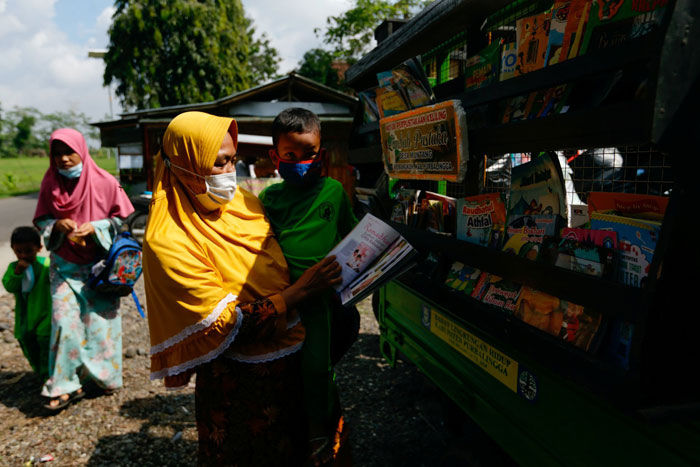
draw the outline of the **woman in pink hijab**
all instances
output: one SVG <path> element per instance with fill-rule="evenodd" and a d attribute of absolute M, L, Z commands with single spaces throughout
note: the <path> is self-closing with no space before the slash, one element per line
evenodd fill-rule
<path fill-rule="evenodd" d="M 60 410 L 84 395 L 82 385 L 88 378 L 108 393 L 122 386 L 121 318 L 118 312 L 119 298 L 97 293 L 85 286 L 92 267 L 109 248 L 124 219 L 134 211 L 129 199 L 114 177 L 96 165 L 90 155 L 83 135 L 74 129 L 64 128 L 53 132 L 50 138 L 50 166 L 42 180 L 34 223 L 42 232 L 45 246 L 50 252 L 50 282 L 52 297 L 52 328 L 49 359 L 49 377 L 42 388 L 42 395 L 50 399 L 45 407 L 51 410 Z"/>

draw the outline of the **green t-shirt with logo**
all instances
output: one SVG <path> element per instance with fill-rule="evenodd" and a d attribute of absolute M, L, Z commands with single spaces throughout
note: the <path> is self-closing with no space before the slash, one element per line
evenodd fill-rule
<path fill-rule="evenodd" d="M 304 271 L 325 257 L 328 253 L 358 222 L 353 212 L 350 201 L 341 183 L 329 177 L 324 177 L 311 186 L 295 186 L 284 181 L 266 188 L 259 196 L 265 208 L 266 213 L 289 265 L 291 282 L 296 281 Z"/>

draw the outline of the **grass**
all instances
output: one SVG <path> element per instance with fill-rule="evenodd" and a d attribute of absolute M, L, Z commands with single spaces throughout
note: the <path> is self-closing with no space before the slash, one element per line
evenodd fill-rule
<path fill-rule="evenodd" d="M 18 158 L 0 158 L 0 198 L 36 192 L 39 190 L 41 181 L 49 165 L 49 158 L 38 158 L 20 157 Z M 94 159 L 98 166 L 106 170 L 113 175 L 117 176 L 116 158 L 96 157 Z"/>

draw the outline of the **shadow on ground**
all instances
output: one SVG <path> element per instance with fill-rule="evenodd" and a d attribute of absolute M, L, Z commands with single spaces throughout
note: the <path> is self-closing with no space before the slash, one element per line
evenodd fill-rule
<path fill-rule="evenodd" d="M 42 407 L 45 401 L 40 395 L 43 382 L 39 376 L 33 372 L 29 371 L 0 371 L 0 403 L 9 408 L 16 408 L 21 411 L 24 415 L 30 418 L 42 417 L 47 415 L 46 410 Z"/>
<path fill-rule="evenodd" d="M 455 404 L 405 357 L 398 353 L 395 366 L 391 367 L 382 356 L 379 349 L 379 336 L 375 334 L 360 334 L 358 340 L 337 366 L 337 380 L 344 413 L 350 429 L 350 441 L 354 464 L 362 467 L 413 466 L 439 467 L 456 466 L 485 467 L 513 467 L 517 464 L 494 442 Z"/>
<path fill-rule="evenodd" d="M 144 420 L 138 432 L 131 432 L 119 435 L 111 435 L 100 438 L 87 464 L 89 466 L 135 465 L 142 466 L 190 466 L 196 464 L 197 440 L 185 439 L 183 433 L 187 430 L 191 431 L 195 428 L 194 413 L 194 396 L 190 394 L 165 396 L 157 395 L 153 397 L 137 399 L 127 402 L 120 407 L 120 416 Z"/>

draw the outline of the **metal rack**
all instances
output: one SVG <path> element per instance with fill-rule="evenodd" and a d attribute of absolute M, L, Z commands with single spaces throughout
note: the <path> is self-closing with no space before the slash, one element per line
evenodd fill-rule
<path fill-rule="evenodd" d="M 553 426 L 567 422 L 556 404 L 571 399 L 568 407 L 586 422 L 586 433 L 567 425 L 560 434 L 563 444 L 577 442 L 605 444 L 605 452 L 587 452 L 589 463 L 624 461 L 631 454 L 640 462 L 684 463 L 682 459 L 700 459 L 700 451 L 678 456 L 670 451 L 686 448 L 671 438 L 686 428 L 634 427 L 634 421 L 684 416 L 694 420 L 700 400 L 690 388 L 690 377 L 673 355 L 700 357 L 689 329 L 700 325 L 700 319 L 688 311 L 694 283 L 682 270 L 693 235 L 687 228 L 698 192 L 690 154 L 699 144 L 697 108 L 700 101 L 700 56 L 687 45 L 700 35 L 700 4 L 687 0 L 669 0 L 666 21 L 658 31 L 616 48 L 597 51 L 476 90 L 464 90 L 463 76 L 437 80 L 433 90 L 438 100 L 458 99 L 466 110 L 470 156 L 466 179 L 461 183 L 401 180 L 403 186 L 442 193 L 456 198 L 486 192 L 509 192 L 511 169 L 543 152 L 557 153 L 567 183 L 568 204 L 585 203 L 589 191 L 621 192 L 669 196 L 670 200 L 646 286 L 638 289 L 519 258 L 440 235 L 395 225 L 423 253 L 422 264 L 381 291 L 379 313 L 383 351 L 390 360 L 397 351 L 406 354 L 488 432 L 499 436 L 523 463 L 584 462 L 543 441 Z M 459 261 L 599 311 L 609 318 L 621 317 L 636 324 L 630 368 L 625 370 L 610 363 L 603 354 L 585 353 L 474 299 L 452 293 L 441 285 L 450 262 Z M 360 91 L 381 67 L 388 69 L 413 55 L 422 55 L 424 65 L 444 59 L 455 46 L 473 54 L 494 39 L 512 34 L 511 22 L 553 6 L 553 1 L 531 0 L 504 1 L 444 0 L 433 3 L 421 16 L 403 26 L 393 38 L 363 58 L 345 76 Z M 516 359 L 543 379 L 548 398 L 528 407 L 431 333 L 421 318 L 421 309 L 435 307 L 457 326 Z M 568 111 L 554 115 L 503 122 L 503 108 L 512 99 L 557 85 L 571 86 Z M 377 124 L 356 129 L 365 136 L 366 163 L 374 153 L 376 163 L 381 163 Z M 699 440 L 698 430 L 690 429 L 677 439 Z M 624 443 L 608 442 L 622 430 Z M 654 452 L 664 452 L 669 458 L 654 458 Z"/>

